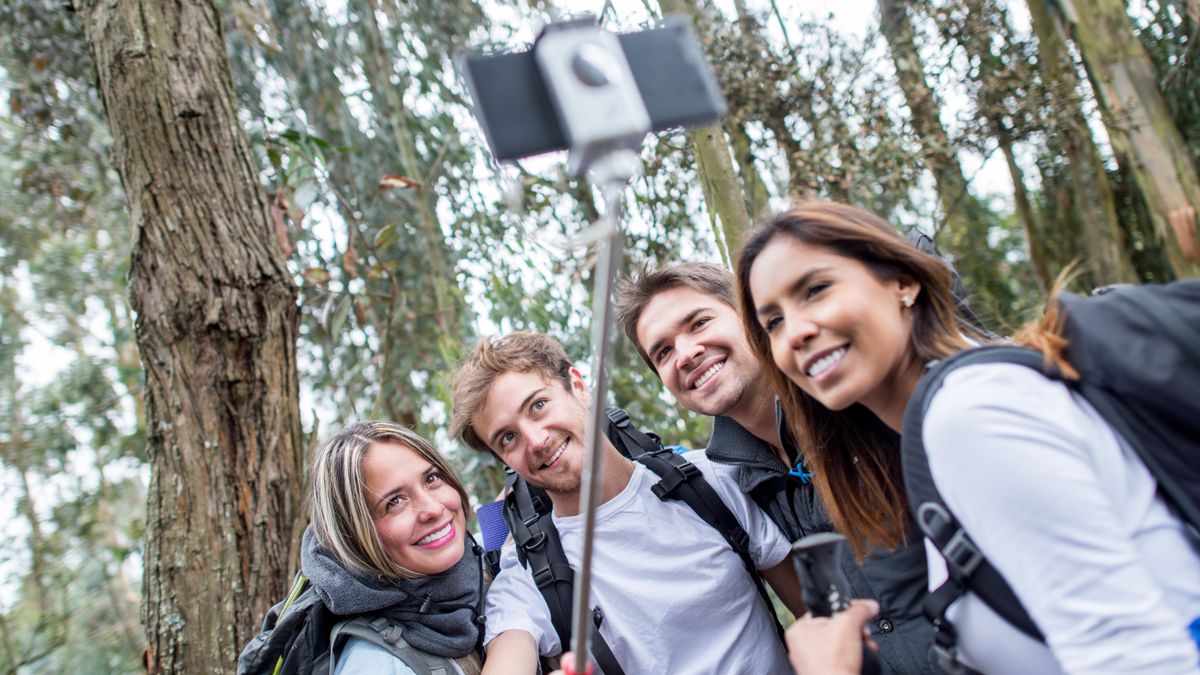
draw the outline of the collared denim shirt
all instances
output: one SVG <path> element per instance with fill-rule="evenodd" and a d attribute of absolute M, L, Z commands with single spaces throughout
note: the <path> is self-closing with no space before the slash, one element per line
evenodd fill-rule
<path fill-rule="evenodd" d="M 880 665 L 884 674 L 943 674 L 932 654 L 933 628 L 922 612 L 927 590 L 926 556 L 922 538 L 915 536 L 895 551 L 877 551 L 870 553 L 860 567 L 850 555 L 844 561 L 844 568 L 855 597 L 877 599 L 881 608 L 871 627 L 873 637 L 879 647 Z M 768 484 L 777 504 L 766 512 L 789 539 L 794 541 L 807 534 L 832 530 L 832 524 L 812 484 L 790 473 L 770 446 L 728 417 L 714 417 L 713 431 L 705 454 L 714 462 L 738 466 L 737 481 L 741 490 L 749 495 L 760 484 Z M 796 457 L 794 443 L 783 424 L 779 404 L 776 400 L 777 420 L 784 443 L 789 446 L 789 456 Z"/>

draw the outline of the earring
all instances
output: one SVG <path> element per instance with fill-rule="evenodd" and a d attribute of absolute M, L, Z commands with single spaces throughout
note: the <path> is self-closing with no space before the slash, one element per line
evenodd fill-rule
<path fill-rule="evenodd" d="M 901 297 L 901 302 L 903 306 L 907 308 L 911 308 L 914 302 L 910 295 L 906 294 Z"/>

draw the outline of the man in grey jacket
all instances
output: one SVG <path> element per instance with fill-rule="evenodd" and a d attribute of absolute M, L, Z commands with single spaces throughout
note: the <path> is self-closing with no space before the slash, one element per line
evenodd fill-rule
<path fill-rule="evenodd" d="M 802 453 L 785 429 L 776 398 L 746 341 L 734 305 L 732 275 L 723 267 L 706 263 L 690 263 L 645 270 L 618 285 L 616 307 L 618 321 L 644 360 L 671 394 L 689 411 L 714 417 L 713 431 L 705 454 L 715 463 L 736 466 L 738 487 L 753 499 L 790 540 L 833 528 L 804 467 Z M 894 551 L 873 551 L 860 566 L 850 557 L 845 566 L 855 596 L 878 600 L 881 609 L 870 625 L 884 673 L 941 673 L 930 652 L 934 633 L 922 610 L 927 587 L 925 554 L 921 538 L 915 538 Z"/>

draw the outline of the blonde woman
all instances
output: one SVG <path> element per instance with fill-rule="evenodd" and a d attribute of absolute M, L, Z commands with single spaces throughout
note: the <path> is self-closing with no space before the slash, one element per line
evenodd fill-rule
<path fill-rule="evenodd" d="M 481 551 L 465 529 L 471 507 L 464 487 L 449 464 L 428 441 L 407 428 L 390 422 L 363 422 L 339 430 L 319 451 L 312 465 L 312 523 L 304 534 L 301 568 L 331 612 L 348 619 L 334 629 L 329 672 L 338 675 L 369 673 L 408 675 L 443 668 L 460 675 L 479 673 L 484 581 Z"/>

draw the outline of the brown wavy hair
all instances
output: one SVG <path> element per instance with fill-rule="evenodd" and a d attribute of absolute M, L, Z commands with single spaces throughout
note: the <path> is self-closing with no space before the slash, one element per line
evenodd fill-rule
<path fill-rule="evenodd" d="M 919 282 L 921 290 L 912 308 L 913 325 L 905 358 L 922 365 L 971 346 L 966 336 L 981 342 L 983 338 L 956 320 L 951 270 L 941 259 L 916 249 L 883 219 L 850 205 L 812 199 L 758 224 L 737 256 L 736 278 L 739 312 L 747 339 L 780 399 L 790 431 L 799 442 L 805 461 L 814 474 L 814 484 L 836 527 L 844 535 L 860 562 L 872 547 L 892 550 L 906 541 L 910 519 L 897 434 L 860 403 L 841 411 L 830 411 L 787 378 L 773 363 L 768 335 L 758 321 L 748 281 L 757 256 L 777 237 L 789 237 L 862 263 L 882 282 L 904 278 Z"/>

